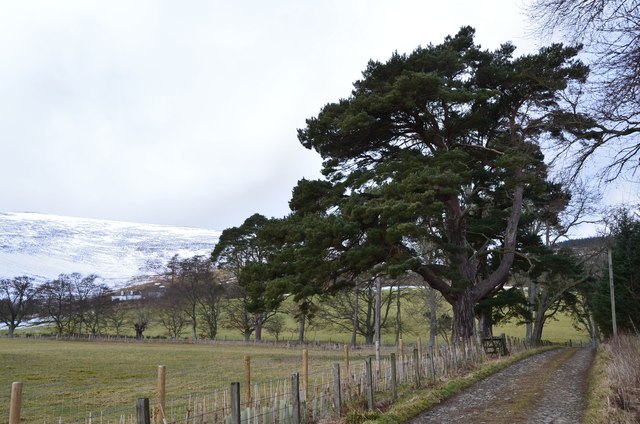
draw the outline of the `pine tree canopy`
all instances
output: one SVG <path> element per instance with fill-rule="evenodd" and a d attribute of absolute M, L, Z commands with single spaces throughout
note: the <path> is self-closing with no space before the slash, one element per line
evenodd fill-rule
<path fill-rule="evenodd" d="M 344 286 L 364 275 L 399 274 L 413 270 L 453 305 L 456 336 L 469 337 L 472 330 L 473 306 L 505 283 L 519 248 L 517 238 L 522 220 L 532 211 L 547 211 L 543 206 L 555 188 L 547 182 L 547 171 L 540 145 L 542 140 L 563 137 L 566 133 L 587 132 L 593 123 L 587 118 L 573 113 L 564 98 L 565 91 L 584 83 L 589 69 L 575 58 L 579 48 L 555 44 L 542 49 L 536 54 L 514 57 L 515 47 L 508 43 L 491 52 L 474 43 L 474 29 L 465 26 L 454 36 L 447 37 L 442 44 L 420 47 L 409 54 L 393 54 L 386 63 L 370 61 L 349 97 L 324 106 L 317 116 L 306 120 L 306 127 L 298 131 L 299 142 L 322 155 L 325 180 L 300 182 L 293 192 L 287 240 L 281 240 L 282 256 L 304 278 L 297 281 L 309 294 Z"/>

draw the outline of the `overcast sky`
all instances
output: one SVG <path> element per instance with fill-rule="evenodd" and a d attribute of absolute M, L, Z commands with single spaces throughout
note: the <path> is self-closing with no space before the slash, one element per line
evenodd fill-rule
<path fill-rule="evenodd" d="M 0 212 L 30 211 L 90 218 L 221 229 L 239 225 L 254 212 L 276 217 L 287 215 L 290 192 L 300 178 L 319 178 L 320 157 L 299 144 L 295 130 L 305 126 L 305 119 L 316 115 L 324 104 L 346 97 L 369 59 L 387 60 L 393 51 L 409 52 L 419 45 L 437 44 L 464 25 L 474 25 L 481 46 L 492 49 L 511 40 L 522 55 L 540 46 L 530 33 L 520 1 L 338 0 L 152 1 L 23 0 L 0 2 Z"/>

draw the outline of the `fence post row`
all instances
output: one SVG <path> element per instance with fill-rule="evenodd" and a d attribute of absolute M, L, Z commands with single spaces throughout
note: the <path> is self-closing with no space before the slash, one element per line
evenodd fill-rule
<path fill-rule="evenodd" d="M 373 370 L 373 354 L 365 358 L 364 377 L 358 372 L 354 377 L 350 373 L 349 345 L 344 345 L 344 367 L 342 371 L 340 362 L 333 364 L 333 383 L 324 384 L 324 375 L 320 397 L 314 398 L 314 391 L 309 389 L 309 365 L 308 350 L 303 348 L 302 381 L 300 373 L 291 374 L 291 398 L 285 383 L 284 393 L 276 391 L 275 404 L 261 409 L 271 416 L 271 407 L 278 408 L 281 422 L 300 424 L 306 416 L 305 402 L 313 402 L 313 417 L 329 411 L 332 403 L 334 407 L 333 414 L 340 415 L 345 397 L 349 398 L 354 394 L 348 389 L 353 377 L 358 385 L 356 396 L 362 396 L 363 388 L 369 411 L 374 408 L 374 396 L 377 384 L 384 380 L 379 389 L 390 389 L 393 402 L 398 398 L 398 382 L 415 382 L 415 387 L 420 389 L 422 377 L 429 378 L 429 371 L 434 379 L 440 374 L 446 376 L 464 360 L 482 360 L 483 344 L 457 344 L 442 346 L 439 350 L 432 346 L 423 352 L 420 337 L 409 357 L 405 358 L 403 340 L 399 339 L 398 352 L 390 353 L 390 375 Z M 136 424 L 165 424 L 166 378 L 166 367 L 158 364 L 157 373 L 157 404 L 153 410 L 149 411 L 149 398 L 136 399 Z M 244 414 L 239 382 L 231 383 L 231 399 L 229 417 L 226 412 L 227 396 L 225 392 L 222 411 L 228 424 L 241 424 Z M 9 424 L 21 424 L 22 382 L 14 382 L 12 386 L 9 413 Z M 245 408 L 252 408 L 254 397 L 259 398 L 260 391 L 257 384 L 252 394 L 249 355 L 244 355 Z M 491 341 L 501 342 L 500 348 L 506 350 L 513 345 L 517 350 L 516 341 L 509 339 L 503 334 Z M 256 400 L 256 409 L 246 413 L 254 421 L 260 412 L 260 402 Z M 376 364 L 379 364 L 378 352 L 376 348 Z M 390 387 L 386 385 L 389 377 Z M 89 415 L 89 423 L 93 419 Z M 364 387 L 360 386 L 361 380 Z"/>
<path fill-rule="evenodd" d="M 9 424 L 19 424 L 21 419 L 22 388 L 23 385 L 22 382 L 13 382 L 11 390 L 10 408 L 9 415 Z"/>

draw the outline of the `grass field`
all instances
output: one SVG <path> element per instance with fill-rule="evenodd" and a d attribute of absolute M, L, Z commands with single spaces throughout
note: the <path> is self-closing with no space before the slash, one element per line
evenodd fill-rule
<path fill-rule="evenodd" d="M 557 319 L 548 320 L 543 330 L 543 339 L 556 343 L 564 343 L 570 340 L 587 342 L 590 338 L 585 331 L 579 331 L 574 328 L 570 316 L 559 314 Z M 315 342 L 324 343 L 350 343 L 352 336 L 343 330 L 332 328 L 326 328 L 320 325 L 312 325 L 307 329 L 305 340 L 309 344 Z M 406 330 L 403 335 L 404 342 L 415 343 L 419 334 L 423 341 L 427 340 L 428 330 L 424 324 L 418 324 L 409 316 L 403 324 Z M 500 325 L 494 326 L 494 335 L 503 333 L 512 337 L 525 338 L 525 326 L 512 323 Z M 279 336 L 279 341 L 296 341 L 298 336 L 298 330 L 294 321 L 289 315 L 281 314 L 285 319 L 285 328 Z M 221 326 L 216 340 L 227 341 L 242 341 L 241 333 L 237 330 Z M 54 330 L 45 326 L 26 328 L 17 328 L 16 335 L 52 335 Z M 166 330 L 157 323 L 151 322 L 144 336 L 154 338 L 167 336 Z M 382 339 L 384 345 L 391 345 L 395 343 L 395 333 L 393 328 L 383 329 Z M 274 342 L 276 338 L 267 331 L 263 331 L 263 341 Z M 134 337 L 134 330 L 128 326 L 123 329 L 122 334 L 130 337 Z M 187 341 L 189 330 L 184 330 L 183 339 Z M 363 343 L 365 339 L 358 337 L 358 343 Z M 6 330 L 0 330 L 0 336 L 6 334 Z M 388 322 L 396 322 L 393 315 Z M 113 334 L 113 330 L 108 331 Z"/>
<path fill-rule="evenodd" d="M 165 365 L 167 377 L 167 399 L 198 395 L 216 389 L 225 389 L 234 381 L 243 381 L 243 357 L 250 354 L 252 382 L 256 383 L 289 378 L 293 372 L 300 372 L 302 363 L 302 350 L 249 345 L 201 344 L 76 342 L 32 339 L 11 339 L 1 338 L 0 343 L 0 422 L 8 415 L 10 387 L 13 381 L 23 381 L 23 416 L 26 422 L 33 422 L 33 418 L 42 415 L 50 417 L 75 415 L 88 416 L 89 405 L 93 405 L 95 417 L 95 405 L 108 405 L 109 409 L 131 409 L 138 397 L 154 397 L 158 365 Z M 309 350 L 310 380 L 330 369 L 330 364 L 342 361 L 342 350 Z M 353 360 L 363 359 L 367 352 L 359 351 L 352 355 Z"/>
<path fill-rule="evenodd" d="M 569 316 L 563 315 L 559 315 L 557 320 L 551 320 L 546 323 L 543 330 L 542 339 L 548 341 L 555 343 L 565 343 L 570 341 L 575 342 L 589 342 L 589 334 L 585 331 L 579 331 L 575 329 Z M 499 334 L 504 333 L 509 336 L 513 337 L 524 338 L 525 334 L 525 329 L 524 325 L 507 324 L 495 326 L 493 330 L 494 334 Z"/>

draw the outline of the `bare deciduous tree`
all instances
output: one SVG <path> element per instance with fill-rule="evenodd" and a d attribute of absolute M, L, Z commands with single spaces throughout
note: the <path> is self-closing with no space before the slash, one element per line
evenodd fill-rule
<path fill-rule="evenodd" d="M 361 281 L 353 290 L 342 292 L 335 296 L 327 296 L 322 299 L 316 326 L 322 324 L 332 327 L 350 331 L 354 334 L 358 334 L 364 337 L 366 345 L 375 343 L 376 327 L 376 315 L 380 315 L 379 324 L 381 329 L 385 328 L 395 296 L 394 284 L 388 281 L 389 289 L 382 292 L 379 304 L 379 313 L 376 313 L 376 298 L 378 293 L 376 289 L 376 279 Z M 356 343 L 352 338 L 352 345 Z"/>
<path fill-rule="evenodd" d="M 72 331 L 73 313 L 73 298 L 69 282 L 64 279 L 58 278 L 44 284 L 41 289 L 43 315 L 47 316 L 54 325 L 58 336 L 61 336 Z"/>
<path fill-rule="evenodd" d="M 134 329 L 136 339 L 142 339 L 144 331 L 146 330 L 150 322 L 151 317 L 149 311 L 145 302 L 141 301 L 136 301 L 132 309 L 132 313 L 130 317 L 130 322 Z"/>
<path fill-rule="evenodd" d="M 106 319 L 108 323 L 115 331 L 117 337 L 119 337 L 122 329 L 127 321 L 127 309 L 121 301 L 112 301 L 110 306 L 107 312 Z"/>
<path fill-rule="evenodd" d="M 21 276 L 10 279 L 4 279 L 0 280 L 0 321 L 7 325 L 9 337 L 13 337 L 15 329 L 35 310 L 35 299 L 38 289 L 34 284 L 32 278 L 25 276 Z"/>
<path fill-rule="evenodd" d="M 189 322 L 189 318 L 185 312 L 184 299 L 176 293 L 177 291 L 176 287 L 169 287 L 165 295 L 159 302 L 158 307 L 157 320 L 167 331 L 170 338 L 175 339 L 180 337 L 184 328 Z"/>
<path fill-rule="evenodd" d="M 275 338 L 277 343 L 279 341 L 279 337 L 285 327 L 285 322 L 284 318 L 280 315 L 275 315 L 264 325 L 264 329 Z"/>
<path fill-rule="evenodd" d="M 217 337 L 218 327 L 222 310 L 221 303 L 226 291 L 226 284 L 228 279 L 224 278 L 224 273 L 221 271 L 211 271 L 210 277 L 202 287 L 200 295 L 198 299 L 199 311 L 202 323 L 201 325 L 204 329 L 208 338 L 213 340 Z"/>
<path fill-rule="evenodd" d="M 98 285 L 94 288 L 94 292 L 91 296 L 86 304 L 83 321 L 89 334 L 95 336 L 99 334 L 102 334 L 107 327 L 109 322 L 108 318 L 112 303 L 108 287 L 104 285 Z"/>
<path fill-rule="evenodd" d="M 590 133 L 590 139 L 570 140 L 565 146 L 567 150 L 575 153 L 576 170 L 583 168 L 596 151 L 609 148 L 607 152 L 613 157 L 605 167 L 603 176 L 608 180 L 613 180 L 626 170 L 638 171 L 640 153 L 640 2 L 636 0 L 532 0 L 529 5 L 529 14 L 542 34 L 561 33 L 569 42 L 585 44 L 587 54 L 584 58 L 590 62 L 593 103 L 592 114 L 600 124 L 598 130 Z"/>

